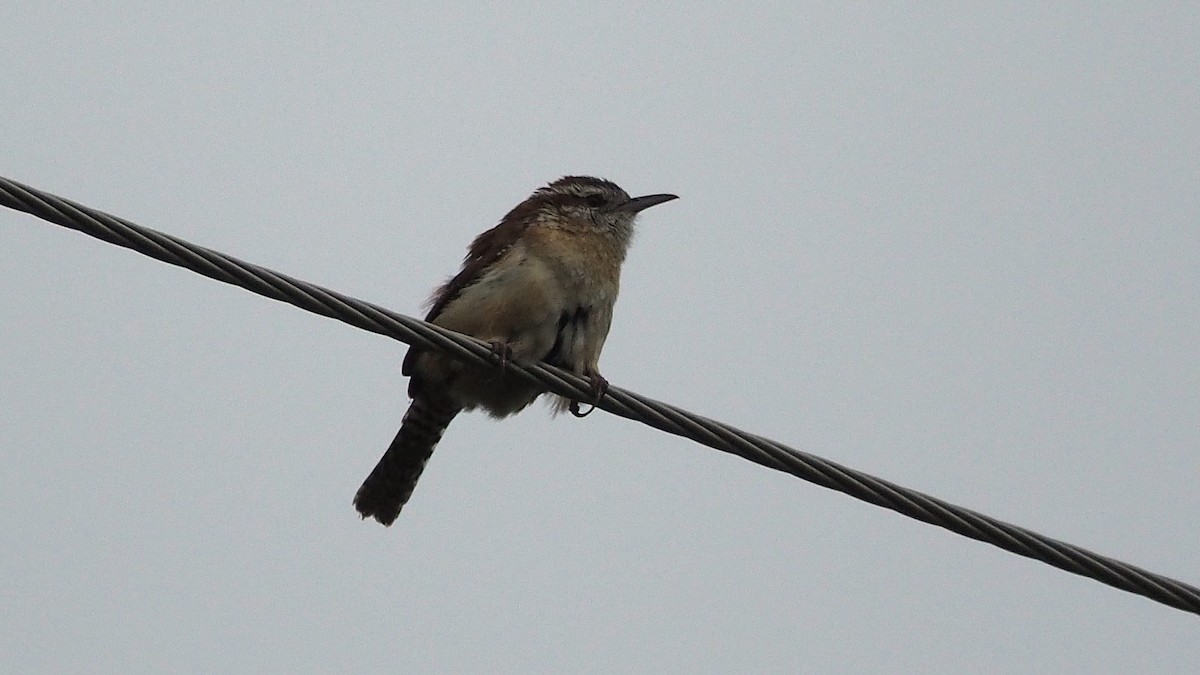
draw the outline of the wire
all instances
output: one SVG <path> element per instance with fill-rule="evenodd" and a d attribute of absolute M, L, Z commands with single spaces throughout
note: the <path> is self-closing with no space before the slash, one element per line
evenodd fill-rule
<path fill-rule="evenodd" d="M 1200 588 L 1116 560 L 918 492 L 626 390 L 611 386 L 596 407 L 794 476 L 927 523 L 1194 614 L 1200 614 Z M 0 177 L 0 204 L 213 278 L 345 323 L 427 349 L 433 349 L 474 364 L 498 368 L 498 361 L 487 343 L 214 251 Z M 591 383 L 573 374 L 543 363 L 509 362 L 509 371 L 560 395 L 575 399 L 588 398 Z"/>

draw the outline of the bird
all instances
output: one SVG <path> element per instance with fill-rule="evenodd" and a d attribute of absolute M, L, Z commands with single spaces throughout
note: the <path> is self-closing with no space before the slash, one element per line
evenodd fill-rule
<path fill-rule="evenodd" d="M 539 387 L 503 370 L 510 360 L 546 362 L 588 379 L 594 405 L 609 386 L 598 370 L 598 361 L 610 327 L 619 287 L 620 272 L 634 233 L 635 218 L 646 209 L 679 198 L 671 193 L 633 197 L 613 182 L 589 176 L 565 176 L 539 188 L 505 215 L 498 224 L 474 238 L 459 272 L 433 292 L 425 321 L 488 342 L 501 364 L 500 370 L 469 365 L 430 350 L 411 347 L 403 359 L 401 373 L 409 377 L 407 393 L 411 400 L 396 436 L 355 495 L 353 504 L 360 515 L 390 527 L 406 504 L 444 431 L 460 412 L 479 409 L 498 419 L 520 412 L 544 393 Z M 583 417 L 577 402 L 554 395 L 551 405 L 556 414 L 566 410 Z"/>

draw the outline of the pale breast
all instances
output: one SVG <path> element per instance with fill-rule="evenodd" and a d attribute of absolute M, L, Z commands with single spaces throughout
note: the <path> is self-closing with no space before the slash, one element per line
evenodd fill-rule
<path fill-rule="evenodd" d="M 524 244 L 517 244 L 445 307 L 434 323 L 484 340 L 508 343 L 518 358 L 540 358 L 552 345 L 554 338 L 553 329 L 564 303 L 564 292 L 553 270 L 542 261 L 530 255 Z"/>

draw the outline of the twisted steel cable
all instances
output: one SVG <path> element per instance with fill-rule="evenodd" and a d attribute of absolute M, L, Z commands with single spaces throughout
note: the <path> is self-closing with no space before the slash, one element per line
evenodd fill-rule
<path fill-rule="evenodd" d="M 1194 614 L 1200 614 L 1200 588 L 1116 560 L 918 492 L 626 390 L 611 386 L 596 407 L 825 487 L 1015 553 Z M 235 286 L 426 349 L 433 349 L 474 364 L 499 367 L 498 359 L 486 343 L 439 327 L 164 234 L 16 182 L 0 176 L 0 204 Z M 507 365 L 512 372 L 552 392 L 575 399 L 589 398 L 589 382 L 568 372 L 542 363 L 531 364 L 512 362 Z"/>

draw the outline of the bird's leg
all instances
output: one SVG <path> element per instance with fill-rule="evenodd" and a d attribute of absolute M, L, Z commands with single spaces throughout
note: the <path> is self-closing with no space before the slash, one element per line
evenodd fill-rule
<path fill-rule="evenodd" d="M 507 369 L 509 363 L 513 358 L 513 351 L 510 343 L 499 340 L 493 340 L 488 343 L 493 355 L 497 358 L 499 367 L 499 373 L 497 376 L 503 375 Z"/>
<path fill-rule="evenodd" d="M 584 376 L 590 381 L 590 389 L 591 399 L 588 403 L 590 407 L 587 411 L 581 412 L 579 401 L 572 401 L 569 406 L 569 410 L 573 416 L 580 418 L 584 417 L 592 412 L 608 390 L 609 384 L 607 380 L 597 371 L 591 368 L 585 370 Z"/>

